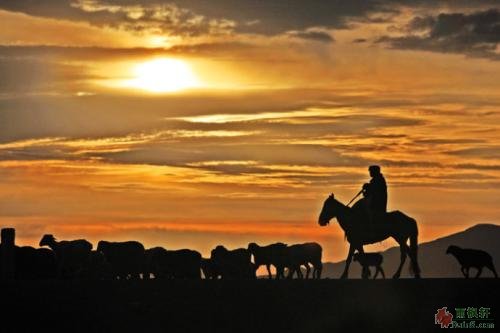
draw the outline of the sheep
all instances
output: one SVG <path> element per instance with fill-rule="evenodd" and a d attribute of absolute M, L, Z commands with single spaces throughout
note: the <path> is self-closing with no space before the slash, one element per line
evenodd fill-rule
<path fill-rule="evenodd" d="M 102 252 L 107 262 L 109 263 L 112 274 L 112 278 L 124 279 L 133 278 L 139 279 L 143 269 L 145 250 L 143 245 L 136 241 L 114 242 L 98 241 L 97 251 Z"/>
<path fill-rule="evenodd" d="M 250 243 L 248 246 L 248 251 L 253 255 L 254 259 L 254 263 L 257 270 L 261 265 L 265 265 L 268 273 L 268 278 L 272 280 L 272 276 L 270 268 L 271 265 L 275 266 L 276 270 L 276 279 L 284 278 L 284 266 L 286 265 L 286 261 L 287 245 L 283 243 L 276 243 L 265 246 L 260 246 L 255 243 Z"/>
<path fill-rule="evenodd" d="M 464 249 L 454 245 L 452 245 L 447 248 L 446 254 L 450 254 L 454 256 L 461 265 L 461 271 L 465 278 L 469 278 L 469 270 L 472 266 L 477 269 L 477 272 L 475 278 L 477 278 L 481 275 L 483 267 L 486 267 L 491 270 L 496 278 L 498 278 L 497 272 L 496 272 L 491 255 L 486 252 L 482 250 L 472 249 Z"/>
<path fill-rule="evenodd" d="M 318 243 L 312 242 L 310 243 L 296 244 L 287 247 L 286 264 L 289 271 L 288 278 L 292 278 L 294 273 L 296 273 L 298 278 L 303 278 L 303 275 L 300 266 L 303 265 L 306 267 L 306 279 L 308 279 L 310 271 L 309 263 L 313 265 L 313 278 L 319 279 L 321 276 L 322 268 L 323 266 L 321 261 L 322 255 L 322 247 Z"/>
<path fill-rule="evenodd" d="M 56 256 L 57 268 L 57 276 L 60 278 L 71 278 L 78 277 L 85 268 L 88 263 L 89 258 L 92 248 L 92 244 L 84 239 L 65 241 L 57 241 L 55 237 L 51 234 L 46 234 L 41 238 L 39 245 L 42 246 L 47 246 L 53 250 Z"/>
<path fill-rule="evenodd" d="M 385 280 L 385 274 L 381 266 L 383 261 L 383 256 L 379 253 L 362 253 L 358 252 L 353 255 L 353 260 L 359 262 L 362 267 L 362 279 L 366 279 L 370 277 L 370 271 L 369 267 L 373 265 L 376 269 L 375 275 L 373 277 L 375 280 L 379 273 L 379 271 Z"/>
<path fill-rule="evenodd" d="M 52 250 L 44 248 L 35 249 L 35 248 L 28 246 L 19 247 L 15 246 L 15 275 L 16 279 L 24 279 L 22 280 L 31 279 L 47 279 L 56 277 L 57 270 L 55 253 Z"/>
<path fill-rule="evenodd" d="M 251 261 L 251 253 L 246 249 L 240 248 L 231 251 L 220 245 L 211 251 L 211 259 L 220 270 L 220 274 L 223 279 L 241 279 L 256 278 L 256 266 Z"/>
<path fill-rule="evenodd" d="M 151 267 L 151 271 L 156 278 L 179 279 L 201 279 L 201 274 L 200 268 L 201 260 L 201 255 L 199 252 L 187 249 L 175 250 L 167 250 L 161 247 L 155 247 L 146 251 L 150 259 Z"/>

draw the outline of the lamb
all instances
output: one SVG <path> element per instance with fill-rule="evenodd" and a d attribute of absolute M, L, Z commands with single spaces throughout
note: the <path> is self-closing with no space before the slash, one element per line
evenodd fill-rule
<path fill-rule="evenodd" d="M 295 272 L 299 278 L 304 278 L 300 267 L 303 265 L 306 267 L 306 279 L 308 279 L 310 271 L 309 263 L 313 265 L 313 278 L 320 279 L 323 265 L 321 261 L 322 259 L 322 248 L 319 244 L 314 242 L 298 244 L 288 246 L 287 251 L 287 255 L 286 260 L 289 271 L 288 278 L 292 278 Z"/>
<path fill-rule="evenodd" d="M 369 267 L 372 266 L 376 268 L 376 272 L 372 279 L 376 279 L 380 271 L 380 273 L 385 280 L 385 275 L 383 270 L 381 266 L 383 261 L 383 256 L 379 253 L 362 253 L 358 252 L 354 254 L 353 260 L 359 262 L 362 267 L 362 279 L 366 279 L 370 277 L 370 271 Z"/>
<path fill-rule="evenodd" d="M 276 279 L 284 278 L 284 268 L 286 264 L 287 245 L 283 243 L 275 243 L 270 245 L 264 246 L 260 246 L 255 243 L 250 243 L 248 246 L 248 251 L 253 255 L 254 259 L 254 263 L 257 270 L 261 265 L 265 265 L 267 270 L 269 279 L 272 279 L 272 276 L 270 268 L 271 265 L 275 266 L 276 270 Z"/>
<path fill-rule="evenodd" d="M 256 270 L 255 266 L 251 261 L 251 257 L 250 252 L 246 249 L 240 248 L 231 251 L 220 245 L 211 251 L 211 259 L 220 270 L 220 274 L 223 279 L 241 279 L 256 278 Z"/>
<path fill-rule="evenodd" d="M 465 278 L 469 278 L 469 271 L 471 267 L 477 268 L 477 272 L 475 278 L 478 278 L 481 274 L 484 266 L 491 270 L 496 278 L 498 278 L 497 272 L 496 272 L 491 255 L 486 252 L 482 250 L 472 249 L 464 249 L 454 245 L 452 245 L 447 248 L 446 254 L 450 254 L 454 256 L 461 265 L 461 270 Z"/>
<path fill-rule="evenodd" d="M 99 241 L 97 248 L 97 251 L 102 252 L 107 262 L 109 263 L 113 278 L 124 279 L 134 278 L 139 279 L 143 270 L 145 250 L 143 245 L 136 241 L 115 242 Z"/>
<path fill-rule="evenodd" d="M 79 276 L 84 270 L 88 263 L 93 244 L 83 239 L 66 241 L 57 241 L 55 237 L 51 234 L 46 234 L 41 238 L 39 245 L 42 246 L 47 246 L 53 250 L 56 256 L 57 268 L 57 276 L 60 278 L 74 278 Z"/>
<path fill-rule="evenodd" d="M 200 268 L 201 260 L 201 255 L 199 252 L 187 249 L 175 250 L 167 250 L 161 247 L 155 247 L 146 251 L 150 258 L 151 266 L 151 270 L 155 278 L 178 279 L 201 279 L 201 274 Z"/>

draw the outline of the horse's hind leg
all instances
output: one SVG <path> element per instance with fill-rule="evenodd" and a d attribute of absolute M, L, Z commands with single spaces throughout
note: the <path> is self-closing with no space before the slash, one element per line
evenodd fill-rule
<path fill-rule="evenodd" d="M 376 266 L 376 269 L 373 279 L 376 279 L 379 273 L 379 268 L 380 270 L 379 266 Z"/>
<path fill-rule="evenodd" d="M 394 279 L 398 279 L 400 277 L 402 268 L 406 260 L 407 253 L 409 252 L 409 248 L 404 241 L 400 242 L 400 264 L 396 272 L 393 276 Z"/>
<path fill-rule="evenodd" d="M 380 272 L 384 280 L 386 278 L 385 275 L 384 271 L 381 266 L 379 266 Z"/>

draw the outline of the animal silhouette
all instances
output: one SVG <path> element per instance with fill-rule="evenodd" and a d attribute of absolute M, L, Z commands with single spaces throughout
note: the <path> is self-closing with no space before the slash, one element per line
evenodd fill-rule
<path fill-rule="evenodd" d="M 359 262 L 362 267 L 362 277 L 365 279 L 370 277 L 370 271 L 369 267 L 372 266 L 376 268 L 376 272 L 372 279 L 376 279 L 379 273 L 380 273 L 385 280 L 385 274 L 382 268 L 383 256 L 379 253 L 367 253 L 365 252 L 363 253 L 358 252 L 354 254 L 353 259 L 355 262 Z"/>
<path fill-rule="evenodd" d="M 376 226 L 370 226 L 366 214 L 364 198 L 360 200 L 351 208 L 336 200 L 332 193 L 324 202 L 318 221 L 320 226 L 326 226 L 332 218 L 336 218 L 344 232 L 347 239 L 350 244 L 345 266 L 341 278 L 347 278 L 350 264 L 355 251 L 363 253 L 363 246 L 369 244 L 376 243 L 391 237 L 397 241 L 400 247 L 400 265 L 392 278 L 399 278 L 407 255 L 411 258 L 411 270 L 416 278 L 420 278 L 420 270 L 417 257 L 418 246 L 417 242 L 418 236 L 418 229 L 416 221 L 412 218 L 399 211 L 387 212 L 385 220 L 378 222 Z M 409 239 L 410 245 L 406 245 Z"/>
<path fill-rule="evenodd" d="M 498 276 L 494 266 L 492 258 L 490 254 L 482 250 L 472 249 L 464 249 L 454 245 L 452 245 L 447 248 L 446 254 L 450 254 L 454 256 L 461 265 L 461 271 L 465 278 L 469 278 L 469 271 L 471 267 L 476 268 L 477 272 L 475 278 L 478 278 L 481 274 L 484 267 L 486 267 L 491 270 L 496 278 L 498 278 Z"/>
<path fill-rule="evenodd" d="M 74 240 L 69 240 L 57 241 L 55 237 L 51 234 L 45 234 L 40 241 L 39 246 L 47 246 L 53 250 L 56 256 L 57 268 L 57 276 L 60 278 L 74 278 L 79 277 L 85 269 L 89 261 L 92 248 L 92 244 L 84 239 Z"/>
<path fill-rule="evenodd" d="M 128 279 L 130 278 L 139 279 L 144 267 L 145 251 L 144 246 L 140 243 L 136 241 L 114 242 L 98 241 L 97 251 L 102 252 L 107 262 L 109 263 L 112 277 L 120 279 Z"/>
<path fill-rule="evenodd" d="M 260 246 L 255 243 L 250 243 L 248 246 L 248 251 L 253 255 L 256 268 L 257 270 L 261 265 L 265 265 L 268 273 L 268 278 L 272 279 L 270 267 L 272 264 L 276 269 L 276 279 L 284 278 L 284 269 L 286 265 L 287 245 L 283 243 L 276 243 L 265 246 Z"/>
<path fill-rule="evenodd" d="M 321 277 L 322 267 L 322 247 L 318 243 L 310 242 L 311 243 L 296 244 L 288 246 L 286 259 L 287 261 L 287 268 L 289 269 L 288 278 L 292 278 L 295 272 L 298 278 L 304 278 L 301 270 L 301 266 L 306 266 L 306 274 L 305 278 L 308 279 L 310 272 L 310 268 L 309 264 L 312 264 L 314 269 L 312 277 L 318 279 Z"/>
<path fill-rule="evenodd" d="M 219 244 L 216 248 L 211 251 L 211 259 L 219 271 L 222 279 L 252 279 L 256 277 L 256 269 L 255 264 L 251 262 L 251 253 L 246 249 L 240 248 L 238 249 L 230 250 Z"/>
<path fill-rule="evenodd" d="M 152 272 L 156 279 L 200 279 L 201 277 L 200 267 L 201 263 L 201 255 L 199 252 L 187 249 L 175 250 L 167 250 L 161 247 L 156 247 L 145 251 L 150 256 Z"/>

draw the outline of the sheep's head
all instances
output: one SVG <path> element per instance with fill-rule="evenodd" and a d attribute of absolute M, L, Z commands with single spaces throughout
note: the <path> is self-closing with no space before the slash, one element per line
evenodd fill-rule
<path fill-rule="evenodd" d="M 249 252 L 253 253 L 254 252 L 258 249 L 259 246 L 255 243 L 251 242 L 253 243 L 249 243 L 248 248 Z"/>
<path fill-rule="evenodd" d="M 45 234 L 40 241 L 39 246 L 50 246 L 50 244 L 52 244 L 56 241 L 55 237 L 51 234 Z"/>
<path fill-rule="evenodd" d="M 451 254 L 455 253 L 460 249 L 459 247 L 454 245 L 450 245 L 447 249 L 446 254 Z"/>

